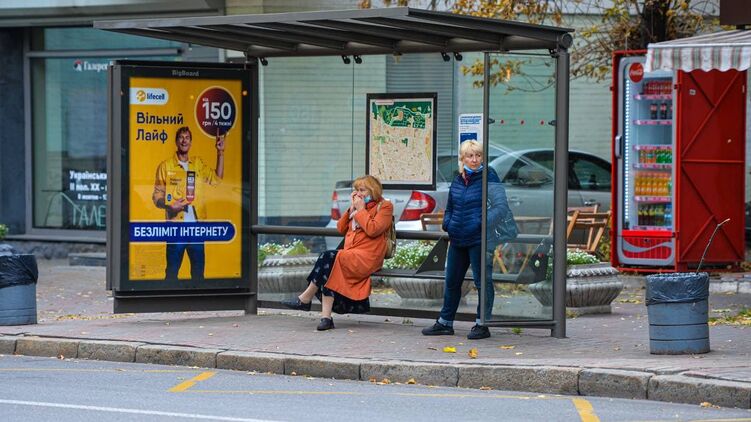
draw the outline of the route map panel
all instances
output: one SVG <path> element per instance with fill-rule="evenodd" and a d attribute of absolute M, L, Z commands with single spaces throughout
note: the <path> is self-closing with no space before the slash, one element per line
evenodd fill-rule
<path fill-rule="evenodd" d="M 414 186 L 430 186 L 434 184 L 435 142 L 436 93 L 418 94 L 401 94 L 368 94 L 367 153 L 368 174 L 379 178 L 385 185 Z"/>

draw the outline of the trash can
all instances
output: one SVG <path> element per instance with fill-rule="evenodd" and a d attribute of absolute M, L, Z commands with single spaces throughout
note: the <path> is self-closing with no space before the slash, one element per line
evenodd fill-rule
<path fill-rule="evenodd" d="M 672 273 L 647 276 L 646 291 L 646 302 L 648 309 L 650 344 L 650 354 L 689 354 L 706 353 L 710 351 L 708 319 L 709 278 L 707 273 Z"/>
<path fill-rule="evenodd" d="M 0 325 L 21 325 L 37 323 L 36 287 L 38 276 L 37 262 L 34 255 L 22 254 L 0 254 Z"/>

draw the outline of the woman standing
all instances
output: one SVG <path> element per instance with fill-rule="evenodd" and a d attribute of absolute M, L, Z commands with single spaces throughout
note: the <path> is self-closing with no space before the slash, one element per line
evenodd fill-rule
<path fill-rule="evenodd" d="M 332 311 L 340 314 L 349 313 L 364 313 L 370 311 L 369 298 L 371 290 L 371 282 L 370 275 L 382 267 L 386 251 L 387 231 L 391 226 L 393 211 L 393 205 L 382 197 L 383 189 L 379 179 L 368 175 L 356 179 L 353 183 L 350 207 L 337 222 L 337 230 L 345 237 L 343 250 L 329 250 L 321 253 L 312 271 L 308 277 L 309 287 L 295 299 L 281 302 L 290 309 L 309 311 L 313 297 L 317 297 L 322 303 L 321 321 L 316 329 L 320 331 L 334 328 Z"/>
<path fill-rule="evenodd" d="M 481 237 L 483 199 L 482 194 L 483 151 L 482 144 L 472 140 L 462 142 L 459 153 L 459 163 L 460 173 L 452 182 L 443 221 L 443 230 L 448 232 L 450 243 L 448 252 L 445 278 L 444 301 L 439 318 L 435 324 L 422 330 L 423 335 L 454 335 L 453 323 L 461 298 L 461 287 L 468 269 L 471 264 L 475 287 L 479 295 L 480 287 L 482 246 Z M 497 174 L 492 168 L 487 168 L 488 194 L 492 199 L 493 205 L 488 211 L 488 221 L 495 222 L 511 216 L 505 193 Z M 492 278 L 492 258 L 487 260 L 486 270 L 487 274 L 486 287 L 485 315 L 488 320 L 492 312 L 494 297 Z M 478 301 L 476 322 L 468 335 L 468 339 L 480 339 L 490 337 L 488 326 L 481 325 L 480 312 L 480 301 Z M 487 251 L 493 251 L 495 247 L 493 236 L 488 236 Z"/>

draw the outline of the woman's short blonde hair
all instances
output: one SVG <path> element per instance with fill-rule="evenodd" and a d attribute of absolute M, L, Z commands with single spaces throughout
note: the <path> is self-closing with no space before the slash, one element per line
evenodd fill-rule
<path fill-rule="evenodd" d="M 369 190 L 372 198 L 374 201 L 378 201 L 381 199 L 383 192 L 383 188 L 381 182 L 375 177 L 370 175 L 366 175 L 358 178 L 354 180 L 352 185 L 354 189 L 359 189 L 357 188 L 363 187 Z"/>
<path fill-rule="evenodd" d="M 459 157 L 458 162 L 459 172 L 463 174 L 464 172 L 464 165 L 463 160 L 467 155 L 476 153 L 482 155 L 483 153 L 483 146 L 480 142 L 473 140 L 468 140 L 461 143 L 459 151 Z"/>

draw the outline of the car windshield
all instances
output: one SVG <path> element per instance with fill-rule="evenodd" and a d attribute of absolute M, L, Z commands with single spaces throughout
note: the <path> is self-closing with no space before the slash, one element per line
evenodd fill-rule
<path fill-rule="evenodd" d="M 517 153 L 508 153 L 492 161 L 490 165 L 497 173 L 504 184 L 515 185 L 541 185 L 553 182 L 552 161 L 550 164 L 550 169 L 546 166 L 532 160 L 525 155 L 521 155 Z"/>

